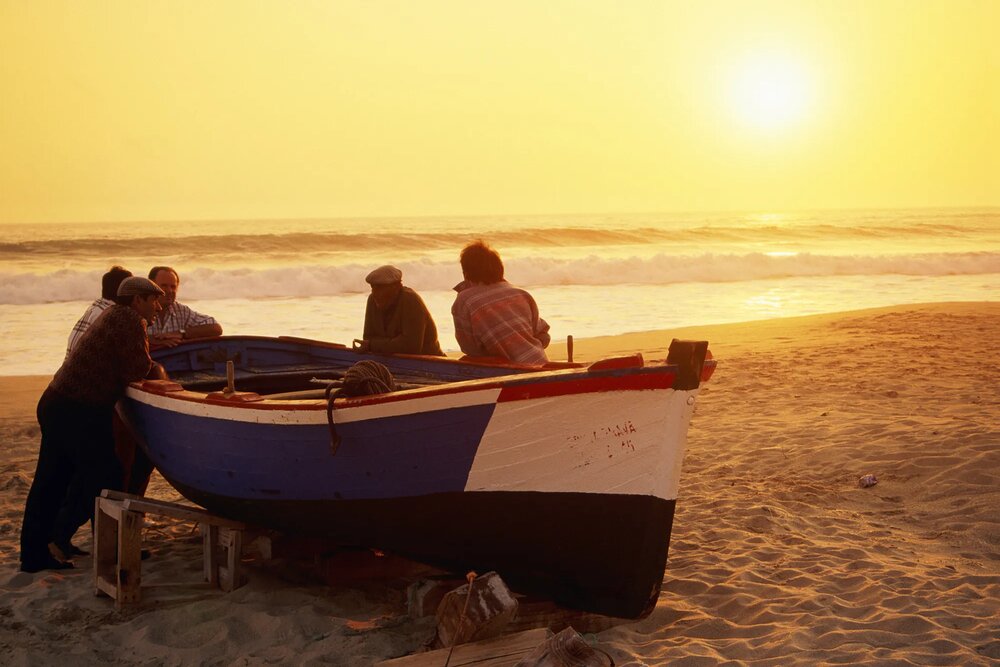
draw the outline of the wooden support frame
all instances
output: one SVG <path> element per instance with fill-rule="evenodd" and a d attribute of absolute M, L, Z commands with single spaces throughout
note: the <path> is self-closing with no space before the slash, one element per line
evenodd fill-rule
<path fill-rule="evenodd" d="M 454 649 L 446 648 L 378 662 L 374 667 L 439 667 L 445 664 L 450 654 L 450 664 L 456 667 L 477 665 L 481 667 L 513 667 L 545 641 L 553 635 L 546 627 L 477 642 L 457 645 Z"/>
<path fill-rule="evenodd" d="M 138 602 L 140 598 L 141 572 L 141 537 L 142 517 L 140 513 L 124 509 L 120 502 L 98 496 L 95 500 L 94 578 L 96 594 L 104 593 L 115 599 L 116 609 L 127 603 Z"/>
<path fill-rule="evenodd" d="M 147 498 L 106 489 L 95 500 L 94 578 L 95 594 L 107 594 L 115 600 L 116 608 L 140 601 L 141 573 L 141 531 L 145 514 L 154 514 L 199 523 L 203 536 L 203 571 L 205 579 L 212 586 L 230 592 L 243 584 L 240 565 L 245 524 L 213 515 L 201 508 Z"/>

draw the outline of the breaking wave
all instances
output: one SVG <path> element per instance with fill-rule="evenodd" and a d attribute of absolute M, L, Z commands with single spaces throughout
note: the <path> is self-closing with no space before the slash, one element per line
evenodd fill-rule
<path fill-rule="evenodd" d="M 506 275 L 512 282 L 527 287 L 588 285 L 662 285 L 680 283 L 722 283 L 774 278 L 875 275 L 932 276 L 1000 274 L 1000 252 L 968 252 L 879 255 L 768 254 L 764 253 L 677 255 L 662 253 L 646 257 L 605 258 L 595 254 L 571 259 L 553 259 L 538 254 L 505 260 Z M 367 287 L 363 280 L 371 264 L 346 263 L 338 265 L 304 265 L 282 268 L 211 268 L 195 266 L 184 271 L 182 299 L 264 298 L 300 298 L 365 292 Z M 45 273 L 0 271 L 0 304 L 23 305 L 41 303 L 88 300 L 96 298 L 103 269 L 86 271 L 66 269 Z M 404 283 L 420 291 L 448 290 L 461 279 L 457 262 L 424 260 L 398 263 L 404 274 Z"/>

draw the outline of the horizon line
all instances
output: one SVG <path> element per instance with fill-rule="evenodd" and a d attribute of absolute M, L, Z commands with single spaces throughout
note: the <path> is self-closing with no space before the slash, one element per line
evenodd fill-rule
<path fill-rule="evenodd" d="M 754 215 L 776 215 L 811 212 L 964 210 L 985 210 L 1000 209 L 1000 204 L 978 205 L 890 206 L 856 206 L 777 209 L 745 208 L 609 211 L 541 213 L 516 212 L 486 213 L 409 214 L 319 215 L 280 217 L 221 217 L 191 218 L 127 218 L 82 220 L 78 219 L 55 219 L 28 221 L 0 220 L 0 225 L 117 224 L 179 223 L 202 222 L 208 223 L 235 222 L 304 221 L 413 219 L 480 218 L 509 217 L 546 217 L 640 215 L 735 214 Z"/>

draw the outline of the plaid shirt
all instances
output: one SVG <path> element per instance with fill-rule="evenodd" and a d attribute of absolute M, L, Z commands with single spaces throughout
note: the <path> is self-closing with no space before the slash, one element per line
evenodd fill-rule
<path fill-rule="evenodd" d="M 91 326 L 101 313 L 115 304 L 112 299 L 101 298 L 92 303 L 76 323 L 70 333 L 67 346 L 66 357 L 67 358 L 80 339 L 83 333 Z"/>
<path fill-rule="evenodd" d="M 110 407 L 122 396 L 128 383 L 145 378 L 152 366 L 145 329 L 145 320 L 134 310 L 127 306 L 115 305 L 103 312 L 93 323 L 55 374 L 49 387 L 66 398 L 91 406 Z"/>
<path fill-rule="evenodd" d="M 196 312 L 186 306 L 175 301 L 170 307 L 163 311 L 147 328 L 147 334 L 151 336 L 180 331 L 189 327 L 207 324 L 216 324 L 216 319 Z"/>
<path fill-rule="evenodd" d="M 464 282 L 454 287 L 458 294 L 452 308 L 456 338 L 463 352 L 471 356 L 501 356 L 513 362 L 528 365 L 542 365 L 548 362 L 544 349 L 550 343 L 549 325 L 539 317 L 537 305 L 529 293 L 504 281 L 488 285 Z"/>

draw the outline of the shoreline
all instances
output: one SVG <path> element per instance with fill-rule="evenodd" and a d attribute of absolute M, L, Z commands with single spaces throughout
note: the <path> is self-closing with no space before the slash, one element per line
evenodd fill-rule
<path fill-rule="evenodd" d="M 708 340 L 713 353 L 719 359 L 719 352 L 731 354 L 744 353 L 753 346 L 766 345 L 780 348 L 779 335 L 781 331 L 807 330 L 848 316 L 857 317 L 870 316 L 895 311 L 939 312 L 1000 307 L 1000 301 L 950 301 L 905 304 L 839 311 L 835 312 L 751 320 L 730 323 L 695 325 L 673 328 L 655 329 L 574 339 L 574 358 L 590 362 L 606 356 L 639 352 L 647 354 L 665 353 L 671 338 Z M 51 378 L 51 374 L 24 374 L 4 375 L 0 370 L 0 382 L 16 387 L 25 384 L 36 384 Z M 566 360 L 565 339 L 559 339 L 546 350 L 554 362 Z M 7 387 L 0 387 L 0 402 L 5 391 Z M 461 353 L 454 352 L 447 355 L 456 359 Z"/>
<path fill-rule="evenodd" d="M 744 664 L 986 664 L 1000 659 L 996 614 L 1000 588 L 1000 391 L 994 372 L 1000 367 L 1000 301 L 917 304 L 575 340 L 577 361 L 641 352 L 647 360 L 663 359 L 671 337 L 708 339 L 719 367 L 700 395 L 689 433 L 663 589 L 650 616 L 589 635 L 622 666 L 733 662 Z M 20 519 L 39 446 L 35 404 L 49 377 L 0 376 L 0 437 L 7 444 L 0 465 L 0 662 L 7 664 L 151 664 L 261 664 L 339 660 L 338 664 L 367 664 L 416 652 L 434 633 L 433 619 L 407 617 L 406 580 L 347 580 L 330 587 L 309 566 L 245 556 L 248 585 L 226 594 L 188 583 L 199 572 L 200 544 L 188 525 L 148 519 L 145 542 L 154 554 L 142 567 L 143 601 L 117 612 L 107 597 L 94 597 L 91 558 L 80 558 L 77 569 L 31 575 L 16 571 Z M 149 496 L 176 501 L 177 493 L 155 474 Z M 857 480 L 868 473 L 877 476 L 877 485 L 861 489 Z M 76 543 L 89 550 L 91 535 L 81 529 Z"/>

